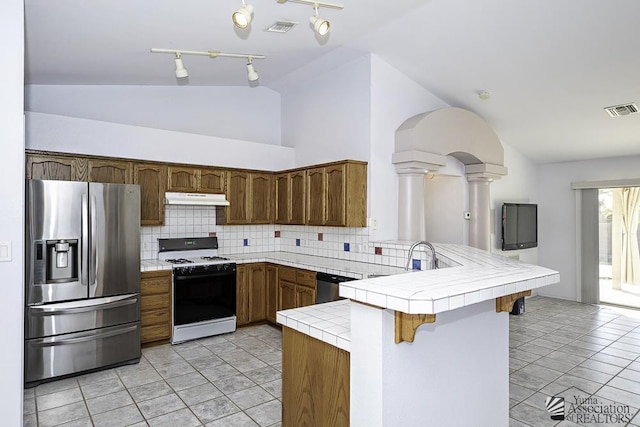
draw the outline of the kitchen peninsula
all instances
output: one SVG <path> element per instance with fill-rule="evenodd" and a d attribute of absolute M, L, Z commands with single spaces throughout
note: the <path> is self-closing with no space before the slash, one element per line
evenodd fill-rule
<path fill-rule="evenodd" d="M 340 295 L 349 300 L 277 312 L 277 320 L 283 327 L 283 425 L 292 426 L 318 416 L 314 411 L 324 411 L 322 418 L 332 420 L 334 425 L 371 426 L 442 426 L 475 425 L 507 426 L 509 394 L 508 377 L 508 314 L 515 299 L 530 294 L 531 290 L 559 282 L 559 274 L 553 270 L 512 260 L 477 249 L 459 245 L 436 245 L 437 253 L 458 265 L 453 267 L 347 282 L 340 285 Z"/>

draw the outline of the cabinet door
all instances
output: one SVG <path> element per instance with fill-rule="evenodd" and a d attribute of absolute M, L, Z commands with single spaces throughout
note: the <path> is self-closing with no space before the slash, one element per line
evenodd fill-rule
<path fill-rule="evenodd" d="M 278 282 L 278 269 L 275 265 L 267 264 L 265 268 L 266 276 L 265 274 L 266 284 L 266 319 L 272 323 L 276 323 L 277 300 Z"/>
<path fill-rule="evenodd" d="M 290 180 L 290 218 L 289 223 L 292 224 L 301 225 L 305 224 L 305 207 L 306 193 L 305 189 L 306 181 L 306 175 L 305 171 L 299 171 L 297 172 L 293 172 L 289 174 Z"/>
<path fill-rule="evenodd" d="M 168 180 L 167 191 L 186 192 L 193 192 L 197 191 L 199 170 L 187 167 L 178 167 L 170 166 L 168 169 Z"/>
<path fill-rule="evenodd" d="M 248 290 L 248 283 L 247 267 L 244 265 L 238 265 L 236 273 L 237 281 L 237 289 L 236 293 L 237 303 L 236 309 L 237 325 L 243 325 L 249 323 Z"/>
<path fill-rule="evenodd" d="M 346 223 L 346 184 L 345 179 L 346 175 L 345 171 L 346 165 L 341 165 L 329 166 L 325 167 L 326 183 L 325 201 L 326 211 L 325 224 L 332 226 L 344 226 Z"/>
<path fill-rule="evenodd" d="M 27 178 L 41 180 L 62 180 L 69 181 L 76 180 L 74 171 L 75 167 L 73 158 L 59 157 L 49 156 L 27 155 L 26 174 Z"/>
<path fill-rule="evenodd" d="M 278 283 L 278 311 L 287 309 L 296 308 L 297 305 L 296 300 L 296 284 L 280 279 Z"/>
<path fill-rule="evenodd" d="M 278 174 L 275 179 L 276 191 L 275 222 L 279 224 L 288 224 L 290 220 L 290 210 L 291 202 L 289 174 Z"/>
<path fill-rule="evenodd" d="M 307 202 L 306 223 L 310 225 L 323 225 L 325 216 L 325 207 L 324 196 L 326 188 L 324 168 L 315 168 L 307 170 Z"/>
<path fill-rule="evenodd" d="M 302 307 L 315 304 L 316 302 L 316 292 L 315 288 L 312 288 L 304 286 L 298 285 L 296 288 L 296 307 Z"/>
<path fill-rule="evenodd" d="M 248 291 L 249 303 L 249 322 L 260 321 L 266 319 L 266 289 L 265 264 L 261 263 L 250 264 L 248 268 L 249 280 L 249 287 Z"/>
<path fill-rule="evenodd" d="M 121 162 L 109 160 L 99 160 L 89 159 L 87 171 L 88 175 L 88 181 L 91 182 L 129 184 L 133 182 L 132 175 L 132 164 L 129 162 Z"/>
<path fill-rule="evenodd" d="M 171 339 L 171 288 L 172 274 L 170 270 L 166 271 L 158 271 L 144 272 L 141 274 L 140 291 L 140 301 L 141 343 L 152 342 Z"/>
<path fill-rule="evenodd" d="M 134 165 L 134 176 L 133 183 L 140 185 L 141 225 L 163 225 L 165 213 L 164 197 L 166 188 L 167 174 L 167 168 L 161 165 L 140 163 Z"/>
<path fill-rule="evenodd" d="M 251 197 L 250 195 L 251 205 L 250 222 L 253 224 L 267 224 L 272 222 L 273 189 L 273 176 L 270 174 L 264 174 L 252 173 L 250 178 L 251 180 Z"/>
<path fill-rule="evenodd" d="M 244 224 L 248 223 L 249 219 L 249 205 L 248 201 L 249 197 L 249 173 L 233 171 L 228 173 L 227 186 L 227 197 L 230 204 L 226 209 L 227 215 L 227 223 L 231 224 L 235 223 Z"/>
<path fill-rule="evenodd" d="M 201 192 L 209 193 L 220 194 L 224 193 L 225 181 L 226 174 L 224 170 L 211 168 L 201 168 L 200 171 L 200 181 L 197 189 Z"/>

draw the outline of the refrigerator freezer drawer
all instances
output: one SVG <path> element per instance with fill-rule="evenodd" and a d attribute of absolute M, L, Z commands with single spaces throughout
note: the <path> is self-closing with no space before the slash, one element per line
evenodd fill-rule
<path fill-rule="evenodd" d="M 70 333 L 118 325 L 139 321 L 140 303 L 138 294 L 127 295 L 92 299 L 27 307 L 27 328 L 25 338 L 29 339 Z"/>
<path fill-rule="evenodd" d="M 138 359 L 141 355 L 140 342 L 140 329 L 139 322 L 131 324 L 45 338 L 26 340 L 25 356 L 26 360 L 25 382 L 28 383 L 113 365 Z"/>

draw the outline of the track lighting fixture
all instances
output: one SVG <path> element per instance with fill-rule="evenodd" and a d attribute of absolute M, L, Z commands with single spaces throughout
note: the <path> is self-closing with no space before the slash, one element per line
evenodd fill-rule
<path fill-rule="evenodd" d="M 252 58 L 250 57 L 249 56 L 247 65 L 248 79 L 251 82 L 257 81 L 259 79 L 259 75 L 258 74 L 255 70 L 252 63 Z"/>
<path fill-rule="evenodd" d="M 253 15 L 253 6 L 246 4 L 244 0 L 242 0 L 243 5 L 235 11 L 232 15 L 232 20 L 235 26 L 241 29 L 247 28 L 251 22 Z"/>
<path fill-rule="evenodd" d="M 176 52 L 175 62 L 176 66 L 176 68 L 175 73 L 177 78 L 184 78 L 188 77 L 188 72 L 186 68 L 184 66 L 179 52 Z"/>
<path fill-rule="evenodd" d="M 216 51 L 201 51 L 179 50 L 168 49 L 152 48 L 151 53 L 158 53 L 175 54 L 175 59 L 176 69 L 175 73 L 177 78 L 184 78 L 188 77 L 188 73 L 182 62 L 182 55 L 190 55 L 207 56 L 212 59 L 220 57 L 241 58 L 248 60 L 247 66 L 248 78 L 250 82 L 257 81 L 259 77 L 252 64 L 252 60 L 257 59 L 265 59 L 265 55 L 251 54 L 227 53 Z"/>
<path fill-rule="evenodd" d="M 310 5 L 314 8 L 314 14 L 310 18 L 310 22 L 314 31 L 320 36 L 324 36 L 328 34 L 330 27 L 330 22 L 318 16 L 318 9 L 321 7 L 331 8 L 340 10 L 344 8 L 344 6 L 340 4 L 319 1 L 305 0 L 275 0 L 280 4 L 288 2 L 295 3 Z"/>
<path fill-rule="evenodd" d="M 322 36 L 326 35 L 329 31 L 330 25 L 329 21 L 323 19 L 318 16 L 318 6 L 314 4 L 314 14 L 310 18 L 310 22 L 312 25 L 314 30 L 318 35 Z"/>

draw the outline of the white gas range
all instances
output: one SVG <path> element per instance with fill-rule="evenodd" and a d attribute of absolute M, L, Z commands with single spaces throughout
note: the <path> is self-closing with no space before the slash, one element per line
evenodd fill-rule
<path fill-rule="evenodd" d="M 231 332 L 236 330 L 236 264 L 228 259 L 217 255 L 218 243 L 216 237 L 198 238 L 159 239 L 159 259 L 171 263 L 173 268 L 172 309 L 172 344 L 194 339 Z"/>

